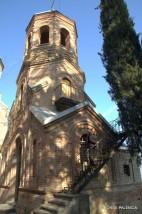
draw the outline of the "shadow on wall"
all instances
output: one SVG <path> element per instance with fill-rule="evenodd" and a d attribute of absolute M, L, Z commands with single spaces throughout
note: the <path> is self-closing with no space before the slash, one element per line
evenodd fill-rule
<path fill-rule="evenodd" d="M 57 124 L 54 124 L 48 128 L 44 132 L 43 128 L 31 114 L 32 113 L 28 113 L 28 120 L 21 111 L 21 120 L 17 120 L 17 124 L 15 123 L 16 127 L 20 127 L 21 133 L 17 133 L 16 129 L 14 135 L 17 136 L 17 134 L 21 136 L 21 143 L 20 138 L 16 138 L 15 137 L 13 141 L 10 135 L 8 140 L 6 141 L 3 146 L 10 142 L 9 146 L 3 148 L 3 152 L 5 152 L 5 158 L 2 160 L 6 163 L 4 172 L 1 176 L 1 184 L 5 184 L 10 188 L 4 191 L 1 196 L 1 201 L 6 202 L 4 201 L 12 199 L 14 194 L 18 202 L 19 209 L 24 209 L 29 207 L 29 210 L 38 205 L 46 198 L 46 193 L 52 191 L 58 191 L 63 189 L 73 181 L 76 175 L 80 174 L 81 167 L 79 162 L 80 154 L 80 141 L 81 135 L 85 132 L 90 132 L 93 128 L 98 135 L 97 141 L 104 142 L 109 140 L 103 139 L 104 132 L 104 128 L 100 122 L 95 123 L 87 124 L 89 122 L 80 121 L 85 115 L 81 112 L 71 119 L 67 118 Z M 16 139 L 18 143 L 22 144 L 22 150 L 20 146 L 16 151 Z M 105 185 L 107 185 L 107 178 L 104 185 L 104 192 L 105 190 Z M 77 126 L 77 122 L 81 123 L 79 128 Z M 80 127 L 82 127 L 83 131 L 79 131 Z M 20 166 L 21 166 L 21 171 L 18 171 Z M 40 95 L 38 98 L 40 103 Z M 45 93 L 43 90 L 41 94 Z M 72 135 L 74 138 L 70 139 Z M 15 184 L 16 186 L 16 192 L 15 192 Z M 61 130 L 58 133 L 57 130 Z"/>
<path fill-rule="evenodd" d="M 3 168 L 0 179 L 0 184 L 4 187 L 0 197 L 0 202 L 5 202 L 14 198 L 17 202 L 19 213 L 25 209 L 29 211 L 38 206 L 48 197 L 47 193 L 51 194 L 54 191 L 60 191 L 71 184 L 80 173 L 81 169 L 80 160 L 80 139 L 83 134 L 88 134 L 89 132 L 97 133 L 96 141 L 100 141 L 100 145 L 106 145 L 110 139 L 109 130 L 103 123 L 93 116 L 92 121 L 89 120 L 83 112 L 78 112 L 75 117 L 67 118 L 44 129 L 41 125 L 33 116 L 29 111 L 29 105 L 34 103 L 37 106 L 41 106 L 41 100 L 45 97 L 44 105 L 48 105 L 46 98 L 49 91 L 54 93 L 48 98 L 52 100 L 52 96 L 55 96 L 54 92 L 56 87 L 56 82 L 51 75 L 49 79 L 51 83 L 47 91 L 41 87 L 37 93 L 29 92 L 27 86 L 24 88 L 22 97 L 23 101 L 20 107 L 15 105 L 13 115 L 11 111 L 11 127 L 3 144 L 2 148 L 3 164 Z M 75 53 L 70 49 L 70 56 L 66 56 L 64 51 L 60 52 L 60 47 L 56 54 L 58 55 L 57 60 L 59 61 L 65 58 L 71 61 Z M 102 177 L 104 178 L 103 189 L 103 194 L 108 193 L 107 189 L 108 183 L 108 172 L 104 170 Z M 98 204 L 106 204 L 106 199 L 101 194 L 100 197 L 97 201 L 97 209 L 96 213 L 100 214 L 100 208 Z M 80 81 L 78 74 L 70 74 L 70 78 L 75 87 Z M 38 80 L 42 79 L 46 70 L 37 70 Z M 62 64 L 61 68 L 63 77 L 67 76 L 66 72 L 66 67 Z M 36 63 L 39 59 L 36 54 L 34 59 L 32 57 L 32 63 Z M 37 80 L 37 76 L 31 78 L 31 82 L 35 82 Z M 115 203 L 115 198 L 111 198 L 111 204 Z M 59 23 L 55 21 L 54 26 L 59 25 Z M 48 54 L 46 50 L 43 50 L 44 54 Z M 16 112 L 16 107 L 20 110 Z M 111 192 L 111 181 L 110 184 L 110 190 Z"/>

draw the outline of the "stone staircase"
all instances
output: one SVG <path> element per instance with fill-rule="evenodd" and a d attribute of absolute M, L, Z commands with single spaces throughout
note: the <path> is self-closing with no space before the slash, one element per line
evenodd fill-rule
<path fill-rule="evenodd" d="M 36 209 L 34 212 L 34 214 L 80 214 L 78 213 L 84 214 L 88 214 L 90 213 L 89 208 L 89 199 L 88 195 L 82 194 L 78 194 L 60 193 L 55 193 L 53 199 L 52 199 L 46 203 L 42 204 L 40 208 Z"/>
<path fill-rule="evenodd" d="M 103 159 L 97 161 L 92 164 L 89 165 L 85 170 L 80 172 L 80 175 L 77 176 L 74 182 L 69 188 L 69 192 L 72 193 L 79 194 L 84 188 L 91 180 L 92 178 L 97 177 L 100 171 L 103 167 L 110 159 L 113 155 L 116 150 L 120 147 L 125 140 L 127 136 L 125 134 L 121 134 L 117 141 L 117 143 L 113 145 L 110 144 L 108 148 L 109 150 L 109 152 L 105 154 Z"/>
<path fill-rule="evenodd" d="M 87 167 L 85 171 L 81 172 L 72 185 L 66 189 L 61 193 L 56 193 L 52 194 L 54 195 L 53 199 L 41 205 L 41 207 L 37 209 L 32 213 L 37 214 L 90 214 L 89 205 L 89 196 L 84 194 L 81 194 L 81 192 L 86 185 L 90 182 L 92 178 L 98 176 L 98 174 L 102 168 L 110 159 L 113 155 L 116 150 L 120 147 L 125 140 L 127 136 L 125 134 L 121 134 L 117 141 L 117 143 L 113 145 L 110 144 L 109 153 L 106 154 L 104 159 Z"/>

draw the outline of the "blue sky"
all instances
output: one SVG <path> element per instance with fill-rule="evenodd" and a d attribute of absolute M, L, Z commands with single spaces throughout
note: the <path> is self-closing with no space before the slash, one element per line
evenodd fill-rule
<path fill-rule="evenodd" d="M 97 53 L 101 51 L 102 45 L 102 37 L 100 32 L 99 34 L 99 10 L 93 9 L 99 5 L 99 0 L 93 1 L 95 0 L 56 0 L 54 8 L 58 10 L 76 21 L 78 33 L 78 48 L 79 62 L 80 66 L 85 73 L 87 82 L 85 87 L 86 91 L 96 104 L 98 112 L 99 112 L 109 121 L 111 121 L 117 117 L 116 105 L 112 102 L 110 97 L 107 92 L 109 87 L 103 77 L 105 74 L 105 69 L 104 69 L 99 55 Z M 9 109 L 14 99 L 16 90 L 16 79 L 20 69 L 22 63 L 25 44 L 25 29 L 29 22 L 33 14 L 43 11 L 46 11 L 50 9 L 52 1 L 50 0 L 26 0 L 22 1 L 16 0 L 8 1 L 10 0 L 6 0 L 1 2 L 0 7 L 0 28 L 1 26 L 0 35 L 0 57 L 3 59 L 5 66 L 4 72 L 1 80 L 0 81 L 0 91 L 3 95 L 3 101 L 8 105 Z M 142 0 L 133 1 L 135 0 L 126 0 L 130 14 L 133 19 L 135 23 L 135 28 L 138 33 L 142 33 Z"/>

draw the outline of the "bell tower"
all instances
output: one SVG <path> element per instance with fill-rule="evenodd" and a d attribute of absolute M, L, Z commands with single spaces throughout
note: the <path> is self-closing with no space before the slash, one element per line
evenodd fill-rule
<path fill-rule="evenodd" d="M 83 101 L 84 101 L 84 88 L 85 78 L 84 74 L 79 67 L 78 63 L 77 46 L 77 33 L 76 26 L 75 22 L 57 11 L 42 12 L 44 13 L 35 14 L 32 18 L 26 30 L 26 44 L 23 65 L 17 81 L 18 86 L 22 84 L 21 82 L 24 76 L 26 77 L 27 81 L 26 81 L 33 93 L 31 100 L 31 105 L 36 106 L 44 107 L 53 110 L 61 111 L 73 106 Z"/>

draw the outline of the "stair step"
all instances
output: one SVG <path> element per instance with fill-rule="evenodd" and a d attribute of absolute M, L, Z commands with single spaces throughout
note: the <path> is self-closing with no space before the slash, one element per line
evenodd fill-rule
<path fill-rule="evenodd" d="M 56 198 L 60 198 L 61 200 L 61 198 L 65 200 L 69 200 L 69 201 L 73 199 L 75 196 L 74 194 L 60 193 L 54 193 L 54 197 Z"/>
<path fill-rule="evenodd" d="M 0 210 L 0 214 L 16 214 L 16 211 L 14 210 Z"/>
<path fill-rule="evenodd" d="M 11 211 L 0 211 L 0 214 L 16 214 L 16 210 L 15 212 Z M 51 213 L 50 212 L 50 214 L 51 214 Z"/>
<path fill-rule="evenodd" d="M 38 209 L 34 211 L 34 214 L 50 214 L 52 213 L 45 210 Z"/>
<path fill-rule="evenodd" d="M 14 205 L 15 204 L 15 200 L 13 199 L 9 199 L 11 200 L 6 201 L 6 204 Z"/>
<path fill-rule="evenodd" d="M 44 204 L 43 204 L 40 209 L 43 210 L 50 211 L 52 213 L 57 214 L 59 209 L 60 208 L 56 205 Z"/>
<path fill-rule="evenodd" d="M 34 212 L 34 214 L 58 214 L 60 210 L 61 214 L 62 212 L 66 207 L 71 202 L 74 197 L 79 196 L 76 194 L 60 193 L 54 193 L 54 198 L 53 198 L 49 201 L 46 203 L 42 204 L 40 208 L 36 209 Z"/>
<path fill-rule="evenodd" d="M 50 204 L 54 204 L 59 206 L 64 207 L 67 205 L 67 201 L 59 198 L 55 198 L 48 202 Z"/>
<path fill-rule="evenodd" d="M 16 214 L 16 211 L 8 211 L 6 212 L 4 213 L 6 214 Z"/>

